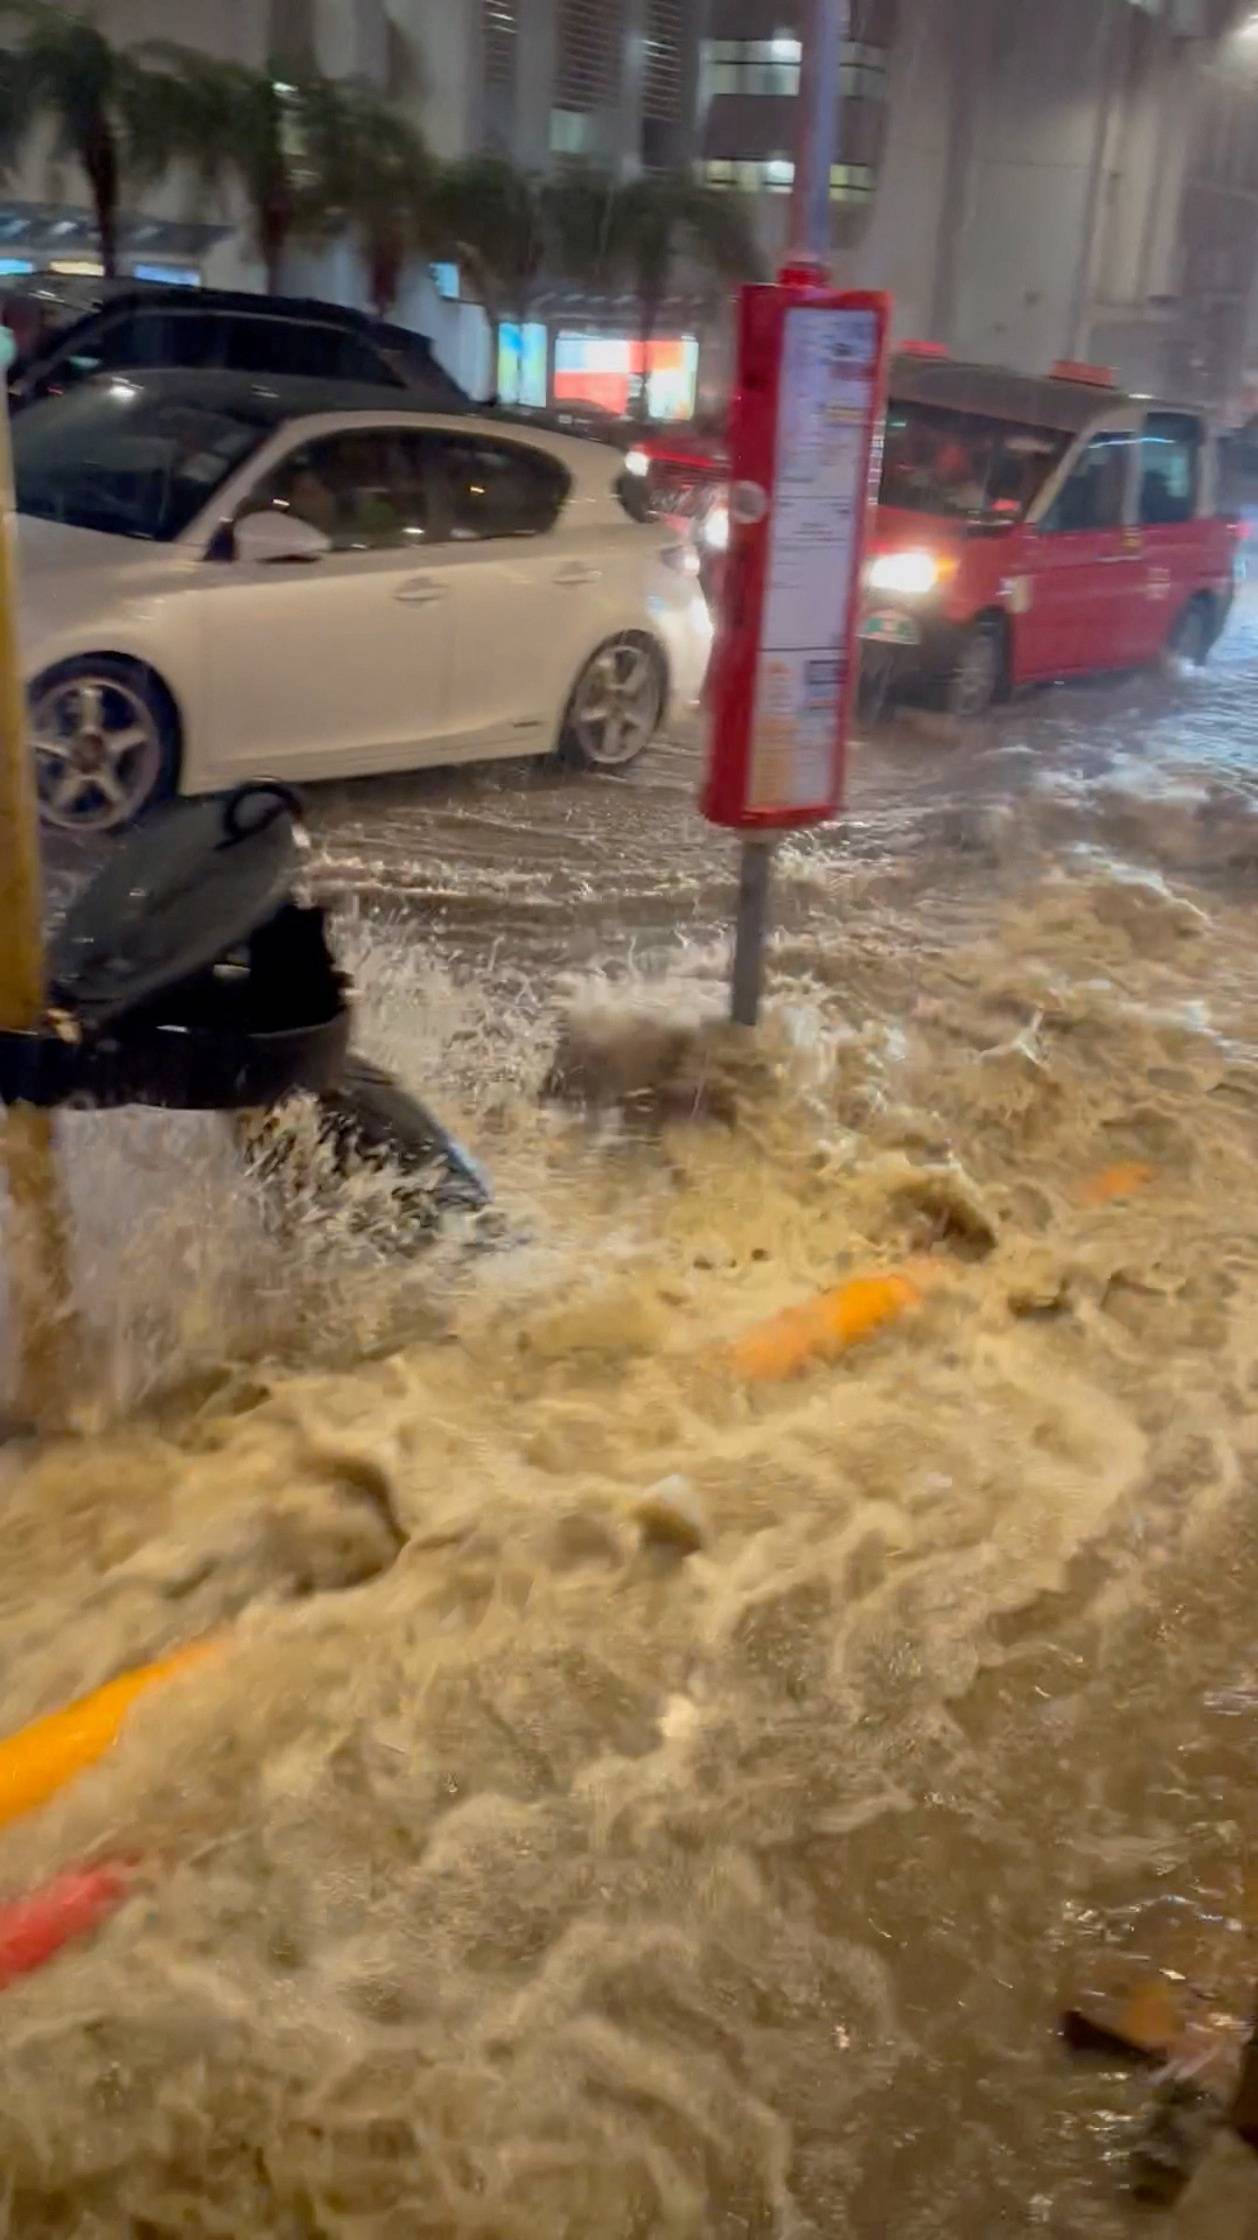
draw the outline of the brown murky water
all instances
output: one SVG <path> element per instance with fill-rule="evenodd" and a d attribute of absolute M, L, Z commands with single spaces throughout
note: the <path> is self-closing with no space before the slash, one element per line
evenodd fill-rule
<path fill-rule="evenodd" d="M 275 1239 L 210 1127 L 78 1118 L 68 1127 L 93 1354 L 80 1440 L 8 1453 L 0 1657 L 5 1727 L 189 1635 L 224 1628 L 227 1652 L 139 1711 L 109 1764 L 0 1840 L 4 1891 L 65 1860 L 125 1853 L 141 1861 L 139 1893 L 90 1947 L 4 1995 L 0 2057 L 0 2229 L 26 2240 L 231 2235 L 580 2240 L 1126 2235 L 1146 2221 L 1122 2185 L 1146 2085 L 1067 2062 L 1054 2033 L 1060 1985 L 1109 1943 L 1247 2001 L 1258 1977 L 1254 1452 L 1258 1439 L 1258 1217 L 1254 1212 L 1258 637 L 1246 621 L 1209 678 L 1046 696 L 964 740 L 899 725 L 862 746 L 845 827 L 781 851 L 771 1014 L 752 1053 L 718 1031 L 731 850 L 693 818 L 694 751 L 680 743 L 616 786 L 508 769 L 349 790 L 317 804 L 321 858 L 343 896 L 374 1049 L 433 1090 L 495 1172 L 512 1242 L 396 1268 L 348 1218 Z M 861 1269 L 931 1253 L 940 1272 L 917 1315 L 843 1362 L 776 1390 L 739 1386 L 721 1346 L 759 1316 Z M 657 1023 L 695 1030 L 684 1051 L 726 1117 L 629 1123 L 537 1102 L 560 1019 L 577 1019 L 621 1069 Z M 1258 2233 L 1258 2166 L 1221 2145 L 1173 2218 L 1186 2240 Z M 675 1474 L 689 1481 L 696 1551 L 643 1539 L 641 1495 Z M 1121 1161 L 1150 1170 L 1130 1197 L 1089 1204 L 1089 1178 Z"/>

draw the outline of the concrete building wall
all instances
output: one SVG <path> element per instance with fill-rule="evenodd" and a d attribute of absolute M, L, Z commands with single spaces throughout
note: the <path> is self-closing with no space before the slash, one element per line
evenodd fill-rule
<path fill-rule="evenodd" d="M 836 224 L 836 271 L 854 284 L 887 286 L 895 296 L 898 333 L 933 336 L 959 352 L 1036 370 L 1063 356 L 1103 358 L 1136 386 L 1223 396 L 1247 352 L 1258 358 L 1258 38 L 1247 33 L 1253 0 L 959 0 L 884 0 L 855 19 L 863 36 L 887 41 L 888 94 L 873 206 L 863 221 Z M 711 106 L 699 125 L 702 152 L 761 159 L 791 150 L 794 102 L 768 95 Z M 798 32 L 803 12 L 789 0 L 712 0 L 712 32 L 722 38 L 767 40 L 776 25 Z M 765 194 L 758 202 L 758 227 L 770 258 L 779 254 L 787 231 L 787 198 Z M 863 157 L 856 103 L 843 107 L 841 157 Z"/>
<path fill-rule="evenodd" d="M 889 114 L 872 217 L 860 243 L 839 255 L 838 271 L 852 285 L 888 288 L 893 293 L 897 334 L 951 340 L 950 290 L 939 286 L 950 240 L 960 240 L 965 230 L 954 204 L 965 191 L 964 169 L 957 166 L 957 148 L 964 129 L 959 105 L 966 97 L 966 77 L 958 62 L 958 11 L 954 0 L 937 0 L 936 6 L 902 13 L 901 29 L 889 56 Z"/>

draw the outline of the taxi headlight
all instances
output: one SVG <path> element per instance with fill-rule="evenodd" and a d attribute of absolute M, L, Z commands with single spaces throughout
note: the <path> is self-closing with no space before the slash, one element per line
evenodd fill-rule
<path fill-rule="evenodd" d="M 876 592 L 913 596 L 923 596 L 935 590 L 948 572 L 937 556 L 924 549 L 909 549 L 881 555 L 870 562 L 866 577 L 867 588 Z"/>

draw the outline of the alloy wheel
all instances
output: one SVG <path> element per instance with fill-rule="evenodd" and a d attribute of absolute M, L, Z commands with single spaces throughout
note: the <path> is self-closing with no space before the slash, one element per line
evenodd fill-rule
<path fill-rule="evenodd" d="M 70 831 L 108 831 L 129 824 L 151 797 L 163 768 L 163 745 L 153 712 L 138 692 L 119 679 L 87 673 L 54 683 L 35 698 L 32 710 L 32 738 L 36 759 L 40 813 L 46 823 Z"/>
<path fill-rule="evenodd" d="M 627 764 L 648 745 L 659 723 L 661 700 L 661 682 L 658 661 L 649 643 L 626 635 L 608 643 L 594 657 L 581 678 L 570 710 L 570 731 L 585 760 L 594 767 L 613 768 Z"/>

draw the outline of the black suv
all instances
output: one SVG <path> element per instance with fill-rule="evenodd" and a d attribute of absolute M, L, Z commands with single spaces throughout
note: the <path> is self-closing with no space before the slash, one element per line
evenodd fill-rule
<path fill-rule="evenodd" d="M 282 374 L 408 390 L 411 400 L 437 412 L 467 411 L 470 399 L 436 361 L 427 338 L 358 311 L 318 301 L 158 284 L 110 289 L 94 307 L 44 339 L 33 354 L 10 370 L 10 408 L 60 393 L 90 375 L 115 369 L 225 369 L 260 375 Z"/>

